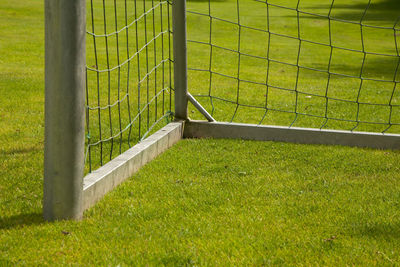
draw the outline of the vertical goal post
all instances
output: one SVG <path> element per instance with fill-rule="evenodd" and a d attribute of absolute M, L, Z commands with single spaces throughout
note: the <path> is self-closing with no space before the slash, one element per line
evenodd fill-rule
<path fill-rule="evenodd" d="M 85 79 L 86 57 L 86 0 L 45 0 L 45 140 L 44 163 L 44 193 L 43 212 L 45 220 L 66 219 L 80 219 L 82 215 L 82 208 L 85 138 Z"/>

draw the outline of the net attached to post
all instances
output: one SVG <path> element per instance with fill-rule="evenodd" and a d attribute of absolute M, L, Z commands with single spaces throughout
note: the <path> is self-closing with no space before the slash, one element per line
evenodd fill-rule
<path fill-rule="evenodd" d="M 86 113 L 86 171 L 90 171 L 104 164 L 134 145 L 169 122 L 172 113 L 172 68 L 171 5 L 168 1 L 158 0 L 122 0 L 104 1 L 88 0 L 87 5 L 87 75 L 86 98 L 87 102 Z"/>
<path fill-rule="evenodd" d="M 306 0 L 209 0 L 205 1 L 188 1 L 188 30 L 189 90 L 196 98 L 211 114 L 218 121 L 304 127 L 323 129 L 334 129 L 389 133 L 400 133 L 400 91 L 398 84 L 400 80 L 399 66 L 400 62 L 399 51 L 400 24 L 399 20 L 400 2 L 389 0 L 378 1 L 364 0 L 351 1 L 325 0 L 318 1 Z M 205 119 L 191 106 L 191 118 Z"/>

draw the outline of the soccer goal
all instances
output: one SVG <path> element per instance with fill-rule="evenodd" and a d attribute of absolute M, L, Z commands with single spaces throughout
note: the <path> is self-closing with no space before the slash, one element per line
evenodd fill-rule
<path fill-rule="evenodd" d="M 308 0 L 105 0 L 45 0 L 46 52 L 46 77 L 44 215 L 48 220 L 81 218 L 84 210 L 95 204 L 101 197 L 135 172 L 142 166 L 183 138 L 234 138 L 293 142 L 311 144 L 329 144 L 391 149 L 400 149 L 400 99 L 399 46 L 400 26 L 398 14 L 385 7 L 384 1 L 358 0 L 351 3 L 335 0 L 312 1 Z"/>

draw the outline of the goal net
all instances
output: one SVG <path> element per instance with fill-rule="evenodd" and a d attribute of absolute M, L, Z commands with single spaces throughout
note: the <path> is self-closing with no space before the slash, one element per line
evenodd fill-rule
<path fill-rule="evenodd" d="M 400 133 L 400 128 L 399 51 L 400 31 L 399 14 L 400 4 L 395 1 L 382 1 L 360 0 L 351 1 L 329 0 L 209 0 L 207 1 L 188 1 L 188 30 L 189 90 L 200 103 L 217 121 L 273 125 L 386 133 Z M 190 106 L 189 117 L 197 119 L 204 119 L 193 106 Z"/>
<path fill-rule="evenodd" d="M 105 0 L 101 1 L 91 0 L 87 2 L 87 77 L 86 96 L 87 100 L 86 115 L 87 142 L 86 157 L 86 170 L 90 171 L 109 161 L 163 126 L 171 120 L 172 110 L 172 91 L 171 66 L 172 48 L 171 25 L 171 5 L 168 1 L 154 0 L 149 1 L 137 0 Z"/>

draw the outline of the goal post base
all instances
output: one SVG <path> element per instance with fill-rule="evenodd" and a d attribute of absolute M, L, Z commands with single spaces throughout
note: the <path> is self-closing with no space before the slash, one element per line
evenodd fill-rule
<path fill-rule="evenodd" d="M 365 147 L 383 149 L 400 149 L 400 135 L 396 134 L 388 134 L 365 132 L 331 130 L 293 127 L 269 126 L 250 124 L 215 122 L 195 121 L 186 121 L 184 131 L 184 138 L 216 138 L 239 139 L 266 141 L 276 141 L 309 144 L 342 145 L 347 146 Z"/>
<path fill-rule="evenodd" d="M 84 177 L 83 188 L 83 211 L 95 205 L 103 196 L 139 170 L 143 166 L 175 144 L 182 139 L 184 123 L 185 122 L 180 121 L 170 123 L 155 133 L 125 152 L 103 166 Z"/>

